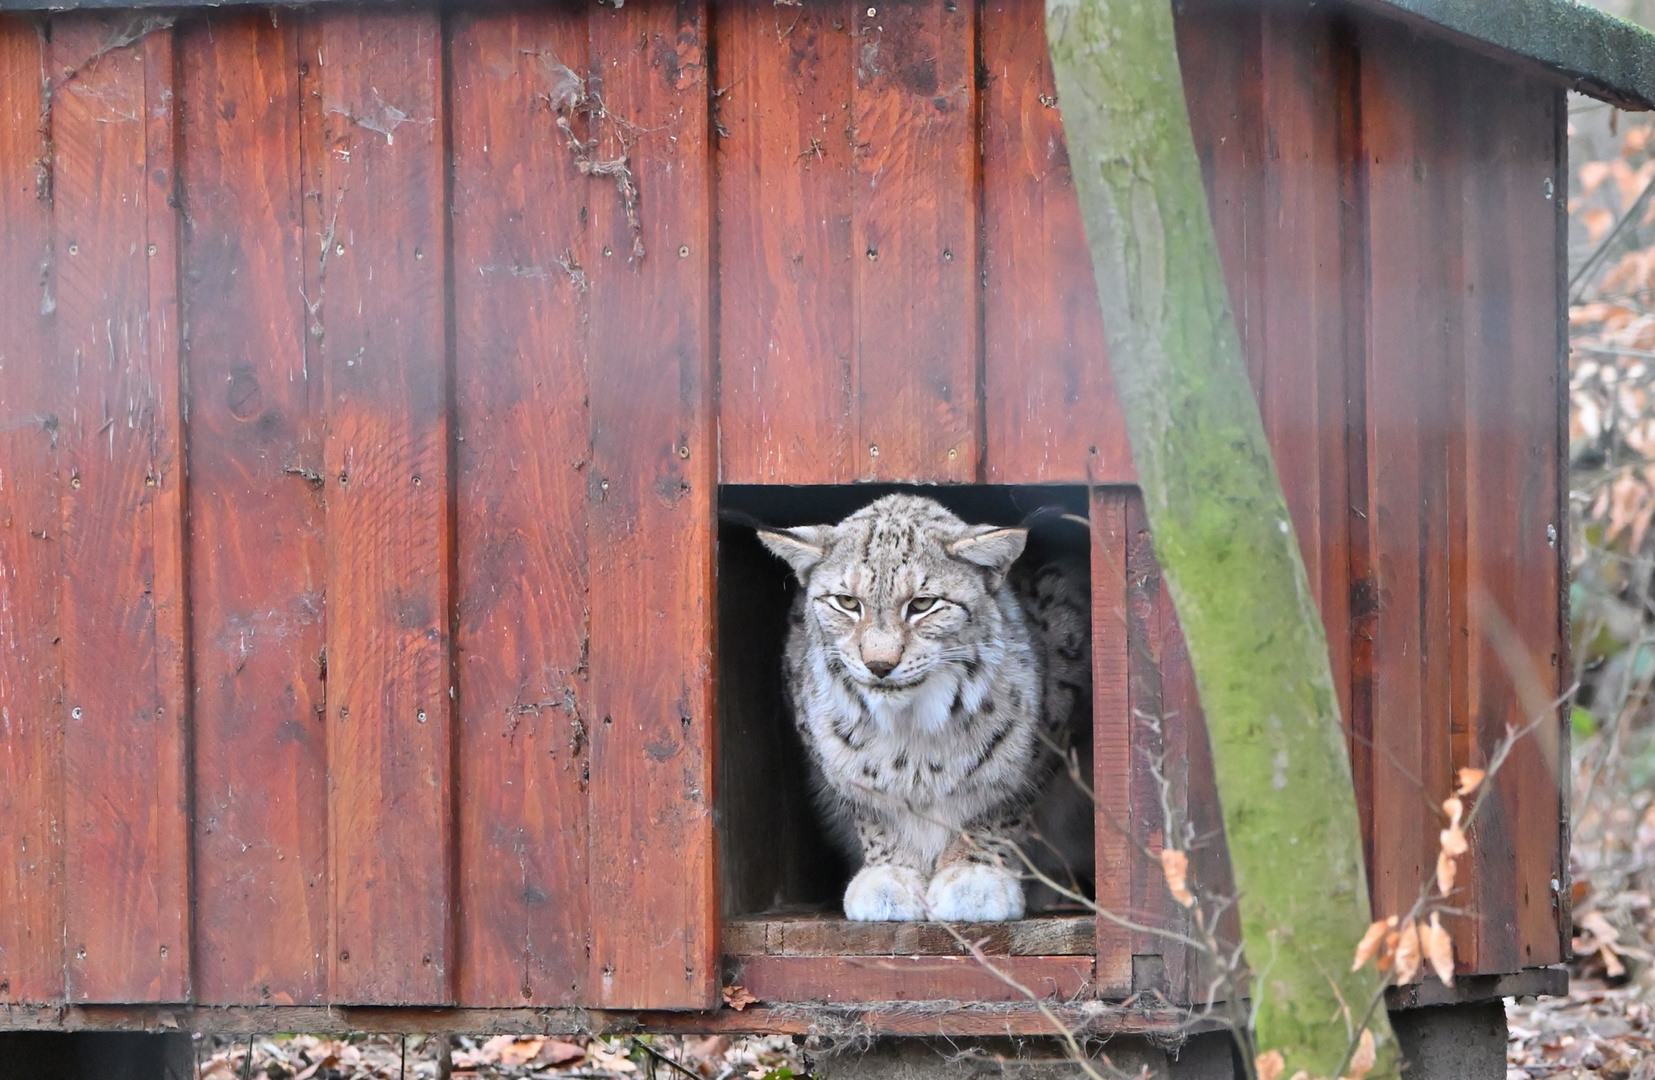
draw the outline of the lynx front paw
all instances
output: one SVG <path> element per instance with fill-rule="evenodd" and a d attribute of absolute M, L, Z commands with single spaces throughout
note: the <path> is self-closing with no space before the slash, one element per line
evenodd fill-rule
<path fill-rule="evenodd" d="M 973 863 L 958 863 L 943 868 L 931 881 L 926 896 L 926 904 L 933 919 L 944 921 L 979 922 L 1021 919 L 1026 911 L 1022 885 L 1015 875 L 999 867 Z"/>
<path fill-rule="evenodd" d="M 859 921 L 917 921 L 926 918 L 923 896 L 924 880 L 919 873 L 909 868 L 890 865 L 871 865 L 863 868 L 851 881 L 844 896 L 844 908 L 847 919 Z"/>

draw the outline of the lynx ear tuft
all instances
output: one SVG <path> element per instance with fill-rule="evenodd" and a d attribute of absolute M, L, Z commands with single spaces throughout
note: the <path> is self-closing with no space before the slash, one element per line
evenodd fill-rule
<path fill-rule="evenodd" d="M 758 529 L 757 534 L 761 542 L 774 554 L 788 562 L 798 577 L 803 580 L 813 567 L 820 563 L 825 555 L 826 543 L 832 528 L 826 526 L 804 526 L 782 530 Z"/>
<path fill-rule="evenodd" d="M 1027 540 L 1028 530 L 1021 528 L 999 528 L 991 526 L 976 526 L 963 536 L 947 544 L 944 549 L 951 556 L 992 571 L 999 578 L 1003 578 L 1023 551 Z"/>

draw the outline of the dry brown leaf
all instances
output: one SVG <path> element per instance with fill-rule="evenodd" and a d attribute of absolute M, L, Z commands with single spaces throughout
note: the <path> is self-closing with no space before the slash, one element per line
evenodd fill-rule
<path fill-rule="evenodd" d="M 1429 923 L 1420 927 L 1419 932 L 1423 951 L 1433 970 L 1445 986 L 1452 986 L 1454 973 L 1454 958 L 1452 941 L 1448 932 L 1440 925 L 1440 913 L 1432 912 Z"/>
<path fill-rule="evenodd" d="M 1456 793 L 1460 796 L 1469 796 L 1479 787 L 1486 775 L 1485 770 L 1476 768 L 1464 767 L 1457 771 L 1457 783 Z"/>
<path fill-rule="evenodd" d="M 754 1004 L 759 1000 L 748 990 L 737 983 L 723 988 L 722 995 L 724 1003 L 729 1007 L 740 1012 L 750 1005 Z"/>
<path fill-rule="evenodd" d="M 1454 796 L 1442 802 L 1442 810 L 1449 817 L 1451 826 L 1458 826 L 1463 819 L 1464 805 L 1460 798 Z"/>
<path fill-rule="evenodd" d="M 1593 939 L 1600 945 L 1613 945 L 1619 942 L 1620 933 L 1599 910 L 1592 910 L 1574 920 L 1592 935 Z"/>
<path fill-rule="evenodd" d="M 534 1060 L 534 1064 L 557 1067 L 570 1065 L 585 1058 L 586 1052 L 584 1048 L 575 1044 L 555 1039 L 546 1040 Z"/>
<path fill-rule="evenodd" d="M 1601 206 L 1595 206 L 1588 209 L 1581 214 L 1580 219 L 1587 231 L 1588 241 L 1595 244 L 1606 234 L 1614 222 L 1614 215 L 1607 209 Z"/>
<path fill-rule="evenodd" d="M 1350 972 L 1356 972 L 1375 956 L 1387 933 L 1388 925 L 1387 920 L 1376 920 L 1369 927 L 1356 947 Z"/>
<path fill-rule="evenodd" d="M 1195 897 L 1187 886 L 1187 857 L 1184 852 L 1174 849 L 1163 849 L 1159 856 L 1167 886 L 1174 899 L 1183 906 L 1187 908 L 1193 905 Z"/>
<path fill-rule="evenodd" d="M 1392 966 L 1393 982 L 1399 985 L 1413 982 L 1419 970 L 1421 962 L 1421 947 L 1418 923 L 1411 920 L 1400 925 Z"/>
<path fill-rule="evenodd" d="M 609 1072 L 630 1073 L 638 1071 L 638 1065 L 629 1058 L 624 1049 L 611 1049 L 595 1039 L 588 1049 L 588 1055 L 597 1067 Z"/>
<path fill-rule="evenodd" d="M 1279 1050 L 1271 1050 L 1259 1055 L 1255 1059 L 1255 1069 L 1258 1080 L 1278 1080 L 1285 1068 L 1285 1061 Z"/>
<path fill-rule="evenodd" d="M 1357 1047 L 1351 1057 L 1346 1075 L 1347 1080 L 1362 1080 L 1376 1063 L 1376 1046 L 1373 1034 L 1369 1029 L 1364 1028 L 1358 1041 Z"/>
<path fill-rule="evenodd" d="M 1582 164 L 1579 168 L 1579 174 L 1582 195 L 1589 195 L 1599 187 L 1609 174 L 1609 164 L 1605 161 L 1590 161 Z"/>
<path fill-rule="evenodd" d="M 1625 969 L 1614 950 L 1605 944 L 1597 951 L 1605 966 L 1605 975 L 1610 978 L 1617 978 L 1625 974 Z"/>
<path fill-rule="evenodd" d="M 1441 850 L 1438 856 L 1436 872 L 1437 885 L 1441 894 L 1446 897 L 1452 892 L 1457 873 L 1457 864 L 1454 858 L 1445 850 Z"/>

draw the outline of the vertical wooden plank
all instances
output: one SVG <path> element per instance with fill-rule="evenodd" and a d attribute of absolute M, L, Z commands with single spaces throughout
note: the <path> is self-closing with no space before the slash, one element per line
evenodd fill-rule
<path fill-rule="evenodd" d="M 1369 552 L 1378 591 L 1373 647 L 1373 850 L 1378 863 L 1370 876 L 1377 914 L 1407 911 L 1434 872 L 1439 824 L 1434 808 L 1451 788 L 1449 744 L 1452 661 L 1448 583 L 1452 509 L 1449 505 L 1449 433 L 1460 420 L 1451 410 L 1451 373 L 1461 368 L 1460 151 L 1440 109 L 1455 97 L 1458 55 L 1377 24 L 1364 36 L 1361 92 L 1364 149 L 1367 155 L 1371 299 L 1367 407 Z"/>
<path fill-rule="evenodd" d="M 61 636 L 54 603 L 58 585 L 60 537 L 55 446 L 60 423 L 53 353 L 53 296 L 50 279 L 52 245 L 47 142 L 39 124 L 46 67 L 45 40 L 22 18 L 0 16 L 0 99 L 13 105 L 0 119 L 0 387 L 0 598 L 0 1004 L 56 1002 L 64 996 L 62 864 L 62 677 L 55 640 Z"/>
<path fill-rule="evenodd" d="M 1533 716 L 1518 687 L 1522 679 L 1548 698 L 1561 692 L 1559 549 L 1568 530 L 1559 518 L 1559 360 L 1556 347 L 1560 286 L 1554 269 L 1563 255 L 1556 230 L 1557 200 L 1567 188 L 1558 143 L 1558 93 L 1485 62 L 1468 64 L 1463 137 L 1472 166 L 1464 177 L 1467 322 L 1465 389 L 1467 516 L 1467 745 L 1454 763 L 1482 767 L 1508 732 L 1538 721 L 1494 778 L 1489 800 L 1471 830 L 1472 858 L 1464 860 L 1463 903 L 1474 913 L 1471 961 L 1479 972 L 1509 971 L 1556 962 L 1563 954 L 1558 925 L 1561 900 L 1552 882 L 1563 880 L 1556 824 L 1560 816 L 1560 723 L 1556 715 Z M 1512 641 L 1501 649 L 1502 621 Z"/>
<path fill-rule="evenodd" d="M 980 411 L 978 399 L 979 295 L 974 5 L 956 0 L 891 0 L 851 9 L 856 38 L 853 98 L 855 201 L 852 232 L 857 326 L 855 388 L 859 422 L 857 475 L 866 480 L 945 482 L 979 477 Z"/>
<path fill-rule="evenodd" d="M 983 393 L 986 481 L 993 483 L 1132 483 L 1135 477 L 1106 354 L 1100 312 L 1065 143 L 1044 31 L 1044 10 L 1038 0 L 986 0 L 982 15 L 982 167 L 984 251 Z"/>
<path fill-rule="evenodd" d="M 1349 551 L 1349 477 L 1346 433 L 1345 330 L 1347 319 L 1340 270 L 1347 223 L 1341 198 L 1344 178 L 1340 134 L 1341 83 L 1331 18 L 1313 9 L 1273 9 L 1261 9 L 1262 140 L 1271 151 L 1263 159 L 1259 178 L 1263 225 L 1259 244 L 1266 269 L 1258 303 L 1264 350 L 1257 387 L 1263 419 L 1325 631 L 1342 718 L 1350 715 Z"/>
<path fill-rule="evenodd" d="M 716 872 L 711 809 L 713 707 L 713 520 L 717 463 L 710 342 L 711 210 L 706 68 L 707 10 L 700 0 L 591 10 L 591 60 L 594 82 L 610 114 L 627 122 L 600 124 L 597 154 L 608 160 L 625 155 L 638 194 L 636 234 L 620 195 L 606 184 L 593 193 L 593 245 L 600 248 L 591 276 L 588 366 L 592 451 L 589 522 L 592 700 L 590 885 L 593 918 L 589 1002 L 608 1007 L 706 1008 L 718 1003 Z M 637 241 L 645 255 L 628 257 Z"/>
<path fill-rule="evenodd" d="M 720 456 L 724 483 L 847 483 L 861 475 L 866 448 L 853 446 L 858 435 L 852 398 L 856 329 L 853 291 L 858 272 L 852 245 L 853 155 L 849 108 L 852 91 L 851 3 L 846 0 L 808 0 L 800 6 L 734 4 L 719 13 L 715 56 L 719 245 Z"/>
<path fill-rule="evenodd" d="M 316 478 L 322 465 L 321 374 L 306 361 L 296 16 L 259 12 L 191 24 L 180 32 L 182 177 L 187 209 L 182 258 L 190 412 L 192 654 L 194 659 L 195 927 L 197 996 L 204 1003 L 303 1004 L 323 1000 L 327 945 L 325 723 L 321 657 L 324 641 L 322 506 Z"/>
<path fill-rule="evenodd" d="M 1163 632 L 1172 621 L 1171 604 L 1162 600 L 1164 591 L 1140 495 L 1135 495 L 1126 506 L 1126 573 L 1129 665 L 1128 711 L 1130 730 L 1131 831 L 1133 868 L 1131 919 L 1145 929 L 1133 933 L 1133 992 L 1170 995 L 1170 975 L 1183 969 L 1183 950 L 1159 931 L 1176 929 L 1175 904 L 1171 901 L 1158 861 L 1167 841 L 1160 780 L 1172 763 L 1167 754 L 1169 717 L 1163 702 L 1161 659 Z"/>
<path fill-rule="evenodd" d="M 457 16 L 451 28 L 456 366 L 459 725 L 459 1000 L 463 1005 L 495 1007 L 578 1003 L 586 982 L 587 739 L 592 722 L 587 682 L 586 508 L 590 451 L 586 393 L 587 199 L 613 199 L 612 183 L 591 184 L 582 174 L 544 98 L 581 90 L 588 44 L 585 16 L 555 5 L 530 12 Z"/>
<path fill-rule="evenodd" d="M 452 997 L 451 885 L 452 865 L 450 585 L 452 537 L 445 301 L 445 97 L 441 23 L 434 11 L 328 10 L 320 15 L 320 83 L 325 122 L 322 199 L 326 259 L 321 298 L 327 430 L 325 445 L 329 813 L 332 902 L 331 997 L 343 1003 L 447 1003 Z"/>
<path fill-rule="evenodd" d="M 174 210 L 174 69 L 171 31 L 156 26 L 133 43 L 111 48 L 129 29 L 98 16 L 70 15 L 53 20 L 51 71 L 57 75 L 52 111 L 58 342 L 55 356 L 71 381 L 60 420 L 61 469 L 68 477 L 62 503 L 62 595 L 66 789 L 99 796 L 70 799 L 65 812 L 66 936 L 73 1001 L 180 1001 L 189 997 L 189 858 L 182 538 L 182 463 L 180 456 Z"/>
<path fill-rule="evenodd" d="M 1134 877 L 1140 868 L 1130 831 L 1132 816 L 1132 763 L 1128 586 L 1127 571 L 1129 541 L 1126 488 L 1093 488 L 1091 500 L 1091 560 L 1094 730 L 1093 741 L 1093 784 L 1097 809 L 1095 824 L 1096 892 L 1100 911 L 1096 934 L 1097 963 L 1096 980 L 1098 996 L 1122 999 L 1132 993 L 1133 933 L 1102 912 L 1127 920 L 1133 919 Z"/>

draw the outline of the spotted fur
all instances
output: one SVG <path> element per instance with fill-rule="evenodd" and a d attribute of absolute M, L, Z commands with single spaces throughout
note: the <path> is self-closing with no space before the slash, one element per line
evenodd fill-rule
<path fill-rule="evenodd" d="M 831 830 L 861 866 L 845 893 L 846 916 L 855 919 L 999 920 L 1022 917 L 1026 904 L 1015 843 L 1058 881 L 1090 877 L 1092 806 L 1065 769 L 1062 755 L 1085 739 L 1090 717 L 1089 628 L 1084 567 L 1069 562 L 1029 568 L 1017 562 L 1025 547 L 1026 530 L 968 525 L 929 497 L 892 494 L 833 525 L 760 532 L 765 545 L 791 564 L 802 585 L 793 607 L 784 660 L 789 704 L 811 758 L 819 804 Z"/>

